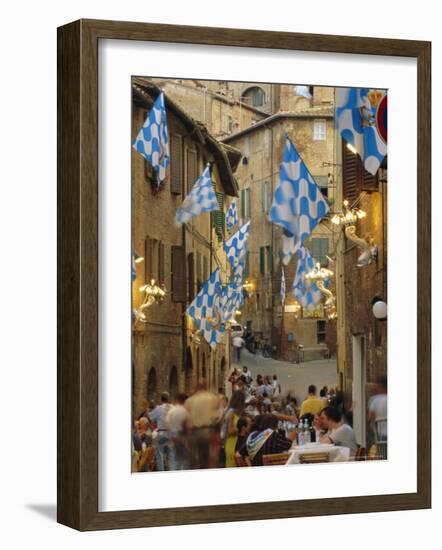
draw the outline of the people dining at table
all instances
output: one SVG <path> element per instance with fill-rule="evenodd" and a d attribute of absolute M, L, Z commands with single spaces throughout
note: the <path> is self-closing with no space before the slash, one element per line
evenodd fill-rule
<path fill-rule="evenodd" d="M 352 427 L 344 422 L 341 412 L 335 408 L 330 406 L 323 409 L 320 414 L 320 421 L 322 425 L 328 429 L 327 433 L 320 438 L 320 443 L 332 444 L 337 446 L 348 447 L 350 450 L 350 455 L 354 456 L 357 450 L 358 446 L 353 429 Z"/>
<path fill-rule="evenodd" d="M 328 443 L 330 456 L 339 456 L 347 460 L 355 455 L 357 446 L 354 432 L 340 409 L 326 404 L 323 395 L 326 390 L 328 396 L 332 389 L 323 388 L 321 397 L 317 397 L 316 385 L 308 386 L 308 395 L 299 409 L 292 388 L 284 396 L 276 377 L 258 375 L 252 383 L 250 371 L 246 368 L 233 370 L 227 379 L 232 385 L 232 395 L 228 403 L 225 390 L 221 386 L 216 394 L 208 390 L 206 380 L 200 380 L 194 393 L 189 396 L 179 395 L 172 401 L 165 392 L 161 397 L 161 403 L 157 405 L 144 401 L 142 414 L 134 415 L 132 438 L 133 453 L 137 453 L 138 460 L 134 459 L 135 471 L 194 469 L 217 467 L 263 466 L 263 455 L 286 453 L 293 458 L 288 464 L 293 463 L 297 456 L 316 447 L 318 451 L 321 446 Z M 378 416 L 384 413 L 376 401 L 371 400 Z M 380 389 L 378 400 L 382 406 L 383 393 Z M 298 438 L 302 431 L 305 438 Z M 142 462 L 143 455 L 149 459 Z M 339 392 L 333 391 L 335 398 Z"/>

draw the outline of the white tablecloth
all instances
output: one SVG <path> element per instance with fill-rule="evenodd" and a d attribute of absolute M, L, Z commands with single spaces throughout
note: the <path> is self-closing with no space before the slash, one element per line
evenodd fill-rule
<path fill-rule="evenodd" d="M 329 454 L 329 462 L 335 462 L 348 461 L 350 457 L 350 450 L 348 447 L 344 447 L 331 445 L 326 445 L 318 443 L 313 443 L 302 446 L 298 446 L 292 447 L 289 452 L 289 457 L 286 463 L 287 465 L 292 464 L 300 464 L 300 455 L 307 453 L 325 453 Z"/>

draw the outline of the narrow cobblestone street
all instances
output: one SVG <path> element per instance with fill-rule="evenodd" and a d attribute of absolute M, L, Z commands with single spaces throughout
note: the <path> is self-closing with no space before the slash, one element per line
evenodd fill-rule
<path fill-rule="evenodd" d="M 322 386 L 327 385 L 328 387 L 338 385 L 336 358 L 308 361 L 299 364 L 290 362 L 277 360 L 270 358 L 265 358 L 260 354 L 252 354 L 243 348 L 240 363 L 234 363 L 234 366 L 239 367 L 246 365 L 250 368 L 254 378 L 259 374 L 272 376 L 276 374 L 281 385 L 284 394 L 290 390 L 294 391 L 295 395 L 299 402 L 306 398 L 308 384 L 315 384 L 319 390 Z"/>

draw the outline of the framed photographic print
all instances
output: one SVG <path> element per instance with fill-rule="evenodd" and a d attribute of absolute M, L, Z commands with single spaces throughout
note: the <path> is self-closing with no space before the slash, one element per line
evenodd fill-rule
<path fill-rule="evenodd" d="M 430 157 L 430 43 L 425 42 L 88 20 L 80 20 L 58 29 L 58 522 L 80 530 L 91 530 L 427 508 L 431 506 L 430 390 Z"/>

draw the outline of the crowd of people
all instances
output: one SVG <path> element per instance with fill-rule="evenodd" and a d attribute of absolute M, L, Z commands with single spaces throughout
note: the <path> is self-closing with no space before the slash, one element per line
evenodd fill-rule
<path fill-rule="evenodd" d="M 155 471 L 235 467 L 246 465 L 263 466 L 263 456 L 287 451 L 298 442 L 299 432 L 308 430 L 309 441 L 348 447 L 352 457 L 358 448 L 353 430 L 343 410 L 343 398 L 341 393 L 333 388 L 322 387 L 319 393 L 313 384 L 308 387 L 306 399 L 299 404 L 291 391 L 283 395 L 281 386 L 276 375 L 270 376 L 258 375 L 255 380 L 247 366 L 232 369 L 228 381 L 231 385 L 231 398 L 227 398 L 224 389 L 220 388 L 217 394 L 208 390 L 205 379 L 200 381 L 193 396 L 178 394 L 172 403 L 167 392 L 162 393 L 159 405 L 145 403 L 135 422 L 133 433 L 133 471 Z"/>

